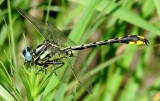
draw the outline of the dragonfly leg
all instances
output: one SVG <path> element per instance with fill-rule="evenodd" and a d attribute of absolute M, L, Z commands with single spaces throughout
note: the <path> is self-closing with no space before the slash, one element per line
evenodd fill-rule
<path fill-rule="evenodd" d="M 54 65 L 54 72 L 57 77 L 57 75 L 56 70 L 64 65 L 64 62 L 62 61 L 59 60 L 61 59 L 57 59 L 53 61 L 47 61 L 46 64 L 50 65 L 50 64 Z M 46 68 L 47 68 L 47 67 L 46 66 Z"/>
<path fill-rule="evenodd" d="M 44 63 L 36 63 L 40 66 L 42 66 L 44 67 L 37 71 L 39 72 L 35 73 L 37 74 L 42 71 L 43 71 L 48 68 L 49 65 L 55 65 L 55 66 L 59 65 L 59 66 L 54 68 L 54 71 L 56 71 L 56 70 L 64 65 L 64 62 L 63 61 L 59 61 L 59 59 L 55 59 L 57 60 L 51 61 L 49 60 Z M 55 74 L 56 74 L 56 73 L 55 72 Z"/>

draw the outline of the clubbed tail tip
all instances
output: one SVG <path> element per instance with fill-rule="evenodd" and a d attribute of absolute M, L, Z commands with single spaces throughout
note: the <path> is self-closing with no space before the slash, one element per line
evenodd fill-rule
<path fill-rule="evenodd" d="M 137 36 L 137 44 L 140 44 L 138 45 L 144 44 L 148 46 L 149 42 L 147 39 L 142 36 Z"/>
<path fill-rule="evenodd" d="M 144 43 L 148 46 L 149 45 L 149 41 L 148 40 L 144 38 Z"/>

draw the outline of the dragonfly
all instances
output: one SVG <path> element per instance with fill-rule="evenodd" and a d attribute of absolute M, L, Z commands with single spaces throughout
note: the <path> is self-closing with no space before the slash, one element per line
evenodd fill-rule
<path fill-rule="evenodd" d="M 54 25 L 48 22 L 43 22 L 43 21 L 36 18 L 29 14 L 25 11 L 21 9 L 17 8 L 17 10 L 22 16 L 30 21 L 41 35 L 45 38 L 44 42 L 38 45 L 35 49 L 31 50 L 30 47 L 25 47 L 23 51 L 22 50 L 22 54 L 25 60 L 25 63 L 27 63 L 33 62 L 37 65 L 42 66 L 44 69 L 51 65 L 53 66 L 57 66 L 56 70 L 57 69 L 60 68 L 65 65 L 70 69 L 75 77 L 78 81 L 81 86 L 89 93 L 93 92 L 92 91 L 92 84 L 91 75 L 88 73 L 82 72 L 78 67 L 79 64 L 74 63 L 69 60 L 76 57 L 73 54 L 74 51 L 82 50 L 88 48 L 96 47 L 98 46 L 116 43 L 134 44 L 141 45 L 148 45 L 149 43 L 149 41 L 145 38 L 142 36 L 134 35 L 130 35 L 119 38 L 115 38 L 102 41 L 96 42 L 80 45 L 76 45 L 75 42 L 74 42 L 65 35 Z M 61 78 L 65 78 L 63 74 Z M 84 61 L 82 60 L 81 60 L 82 62 Z"/>

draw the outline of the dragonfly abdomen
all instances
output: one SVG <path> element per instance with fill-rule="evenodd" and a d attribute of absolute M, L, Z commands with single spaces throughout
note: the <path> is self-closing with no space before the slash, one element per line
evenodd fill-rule
<path fill-rule="evenodd" d="M 130 36 L 126 36 L 121 38 L 117 38 L 101 41 L 92 43 L 76 46 L 75 46 L 68 48 L 64 49 L 63 51 L 66 53 L 73 50 L 82 50 L 88 48 L 90 48 L 103 45 L 114 43 L 120 43 L 131 44 L 135 44 L 139 45 L 144 44 L 148 45 L 149 41 L 148 43 L 148 40 L 141 36 L 133 35 L 128 35 Z"/>

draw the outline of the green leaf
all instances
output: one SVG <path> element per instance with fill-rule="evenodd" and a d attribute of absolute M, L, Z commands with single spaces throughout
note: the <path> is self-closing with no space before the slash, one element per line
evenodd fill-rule
<path fill-rule="evenodd" d="M 112 1 L 104 0 L 101 1 L 101 2 L 96 9 L 99 11 L 103 11 L 104 7 L 109 3 L 109 7 L 107 7 L 107 9 L 103 12 L 107 14 L 110 13 L 116 18 L 123 20 L 134 25 L 144 29 L 154 34 L 159 35 L 160 30 L 151 24 L 146 20 L 140 16 L 129 10 L 124 8 L 125 7 L 121 7 L 116 3 Z M 88 6 L 89 2 L 90 3 L 89 1 L 79 0 L 70 0 L 77 3 L 78 3 L 82 5 Z M 111 13 L 111 11 L 113 11 L 114 9 L 114 12 Z"/>
<path fill-rule="evenodd" d="M 157 13 L 159 17 L 160 20 L 160 2 L 158 0 L 154 0 L 155 5 L 157 12 Z"/>
<path fill-rule="evenodd" d="M 92 17 L 94 12 L 97 7 L 97 6 L 101 0 L 89 0 L 91 1 L 89 5 L 86 5 L 88 6 L 84 9 L 86 9 L 84 13 L 85 14 L 81 14 L 83 15 L 80 19 L 77 24 L 74 28 L 70 34 L 70 36 L 69 36 L 72 40 L 76 42 L 76 43 L 80 41 L 80 39 L 82 36 L 84 32 L 87 27 L 88 24 L 91 19 L 91 17 Z"/>

